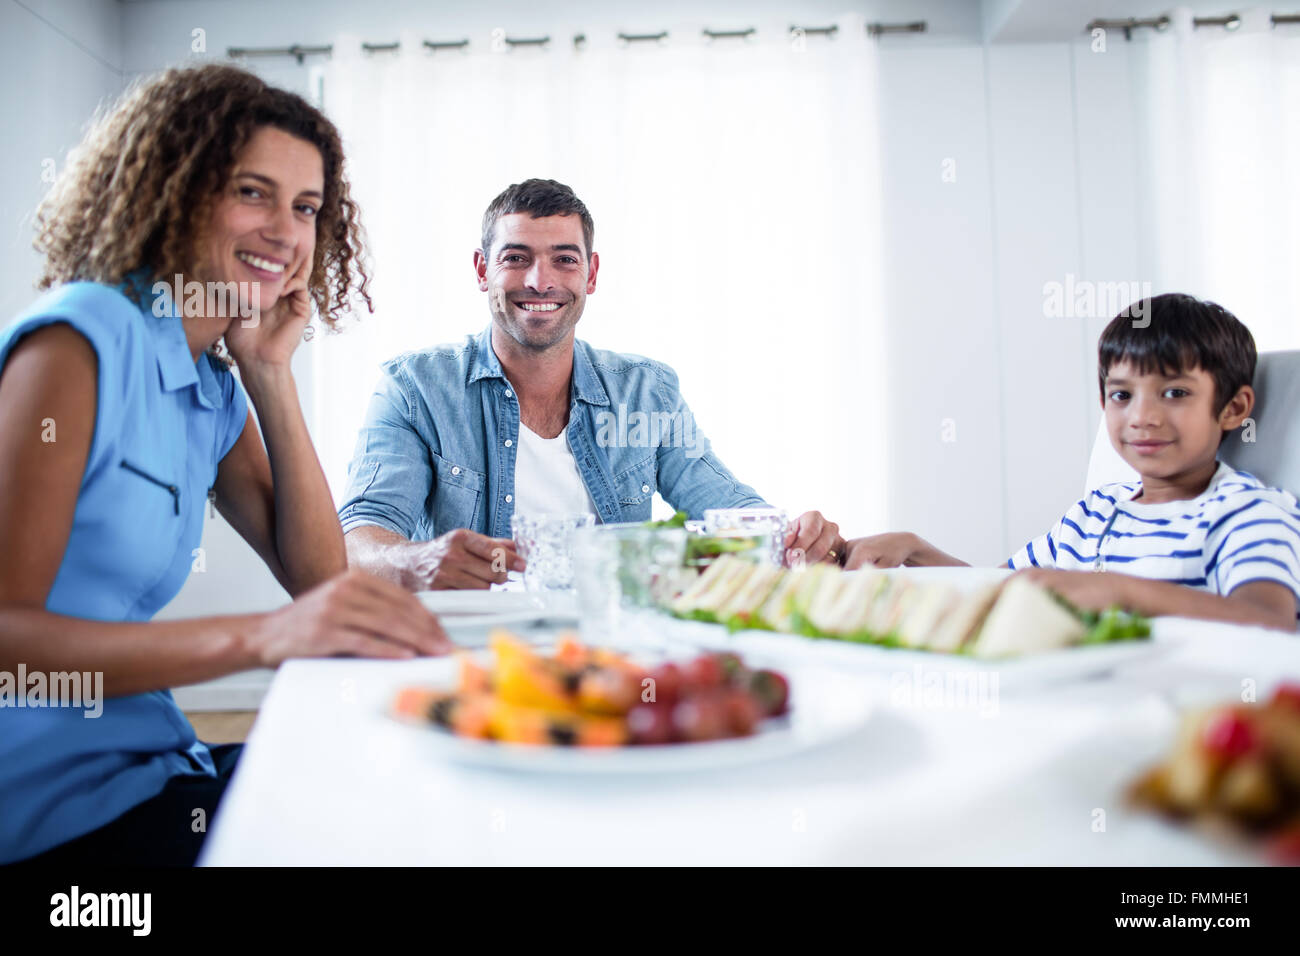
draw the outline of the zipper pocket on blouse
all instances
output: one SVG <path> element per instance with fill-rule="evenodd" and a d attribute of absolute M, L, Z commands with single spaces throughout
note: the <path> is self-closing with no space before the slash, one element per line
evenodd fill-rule
<path fill-rule="evenodd" d="M 176 485 L 168 483 L 157 478 L 129 462 L 124 458 L 120 464 L 124 468 L 169 492 L 173 498 L 175 515 L 179 515 L 179 489 Z"/>

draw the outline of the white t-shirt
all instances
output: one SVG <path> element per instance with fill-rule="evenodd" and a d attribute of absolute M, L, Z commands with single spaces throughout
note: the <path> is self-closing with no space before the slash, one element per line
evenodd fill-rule
<path fill-rule="evenodd" d="M 514 498 L 514 514 L 534 514 L 597 513 L 594 503 L 585 486 L 567 442 L 567 430 L 550 439 L 543 438 L 521 422 L 515 469 Z"/>
<path fill-rule="evenodd" d="M 1276 582 L 1290 589 L 1300 602 L 1300 506 L 1289 492 L 1267 487 L 1253 476 L 1221 463 L 1206 490 L 1195 499 L 1152 504 L 1131 500 L 1141 490 L 1141 481 L 1104 485 L 1074 505 L 1051 531 L 1034 539 L 1009 560 L 1011 568 L 1041 566 L 1090 571 L 1100 562 L 1105 569 L 1189 586 L 1225 596 L 1247 582 L 1262 580 Z"/>

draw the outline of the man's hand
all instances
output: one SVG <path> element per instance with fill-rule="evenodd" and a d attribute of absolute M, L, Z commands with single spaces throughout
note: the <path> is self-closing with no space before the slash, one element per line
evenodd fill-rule
<path fill-rule="evenodd" d="M 1028 580 L 1054 592 L 1079 609 L 1101 611 L 1117 605 L 1126 609 L 1134 609 L 1131 587 L 1135 580 L 1132 576 L 1119 573 L 1066 570 L 1051 568 L 1029 568 L 1017 572 Z"/>
<path fill-rule="evenodd" d="M 840 537 L 838 525 L 825 519 L 820 512 L 812 511 L 800 515 L 790 526 L 785 535 L 786 564 L 792 567 L 799 563 L 814 563 L 825 560 L 831 563 L 842 563 L 845 551 L 845 541 Z"/>
<path fill-rule="evenodd" d="M 466 529 L 457 529 L 429 542 L 413 553 L 407 576 L 407 586 L 413 590 L 436 589 L 488 589 L 492 583 L 504 583 L 510 570 L 523 571 L 527 563 L 517 554 L 513 540 L 492 538 Z"/>
<path fill-rule="evenodd" d="M 890 568 L 904 566 L 918 549 L 919 542 L 915 534 L 904 532 L 880 534 L 851 540 L 846 545 L 845 569 L 852 570 L 865 567 Z"/>

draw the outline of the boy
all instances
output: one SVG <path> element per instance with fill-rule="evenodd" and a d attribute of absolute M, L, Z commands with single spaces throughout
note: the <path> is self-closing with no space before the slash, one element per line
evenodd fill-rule
<path fill-rule="evenodd" d="M 1050 531 L 1028 543 L 1004 565 L 1027 574 L 1081 608 L 1099 610 L 1116 604 L 1149 616 L 1176 615 L 1295 630 L 1300 589 L 1300 507 L 1293 496 L 1216 460 L 1223 435 L 1238 428 L 1253 410 L 1256 350 L 1252 335 L 1236 317 L 1218 305 L 1179 294 L 1165 294 L 1130 307 L 1109 323 L 1099 342 L 1099 377 L 1106 427 L 1113 447 L 1140 475 L 1139 481 L 1106 485 L 1077 502 Z M 846 568 L 965 564 L 910 533 L 895 533 L 849 541 Z M 1135 327 L 1131 315 L 1149 315 L 1149 325 Z"/>

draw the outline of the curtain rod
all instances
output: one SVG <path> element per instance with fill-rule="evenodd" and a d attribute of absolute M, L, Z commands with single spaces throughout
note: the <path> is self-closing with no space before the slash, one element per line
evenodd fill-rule
<path fill-rule="evenodd" d="M 1163 31 L 1169 27 L 1172 21 L 1168 15 L 1150 18 L 1094 19 L 1087 24 L 1084 32 L 1090 32 L 1096 29 L 1110 29 L 1123 30 L 1126 40 L 1132 40 L 1132 31 L 1141 27 Z M 1194 17 L 1192 21 L 1194 28 L 1217 26 L 1230 31 L 1236 31 L 1241 26 L 1241 19 L 1236 13 L 1218 17 Z M 1274 14 L 1270 16 L 1271 26 L 1300 24 L 1300 14 Z"/>
<path fill-rule="evenodd" d="M 333 44 L 309 46 L 295 44 L 287 47 L 229 47 L 226 54 L 233 59 L 249 57 L 293 56 L 301 65 L 307 55 L 332 55 Z M 871 23 L 866 25 L 866 32 L 873 37 L 889 34 L 927 32 L 926 20 L 900 24 Z M 758 33 L 755 27 L 734 30 L 721 30 L 703 29 L 700 34 L 711 42 L 717 40 L 749 40 Z M 615 34 L 623 46 L 644 42 L 665 43 L 670 35 L 666 29 L 655 33 L 634 34 L 622 32 Z M 836 37 L 840 26 L 833 24 L 828 26 L 790 26 L 790 35 Z M 423 41 L 422 47 L 431 51 L 468 48 L 471 42 L 469 38 L 452 41 Z M 530 46 L 543 47 L 550 45 L 551 36 L 529 38 L 501 38 L 509 48 Z M 383 43 L 361 43 L 361 48 L 365 53 L 395 52 L 400 50 L 402 44 L 396 41 Z M 580 33 L 573 37 L 573 45 L 581 50 L 585 45 L 588 37 Z"/>
<path fill-rule="evenodd" d="M 305 56 L 321 54 L 328 55 L 332 53 L 333 45 L 307 46 L 293 45 L 288 47 L 270 48 L 249 48 L 231 47 L 227 49 L 227 56 L 233 59 L 254 56 L 294 56 L 300 65 L 304 62 Z"/>

